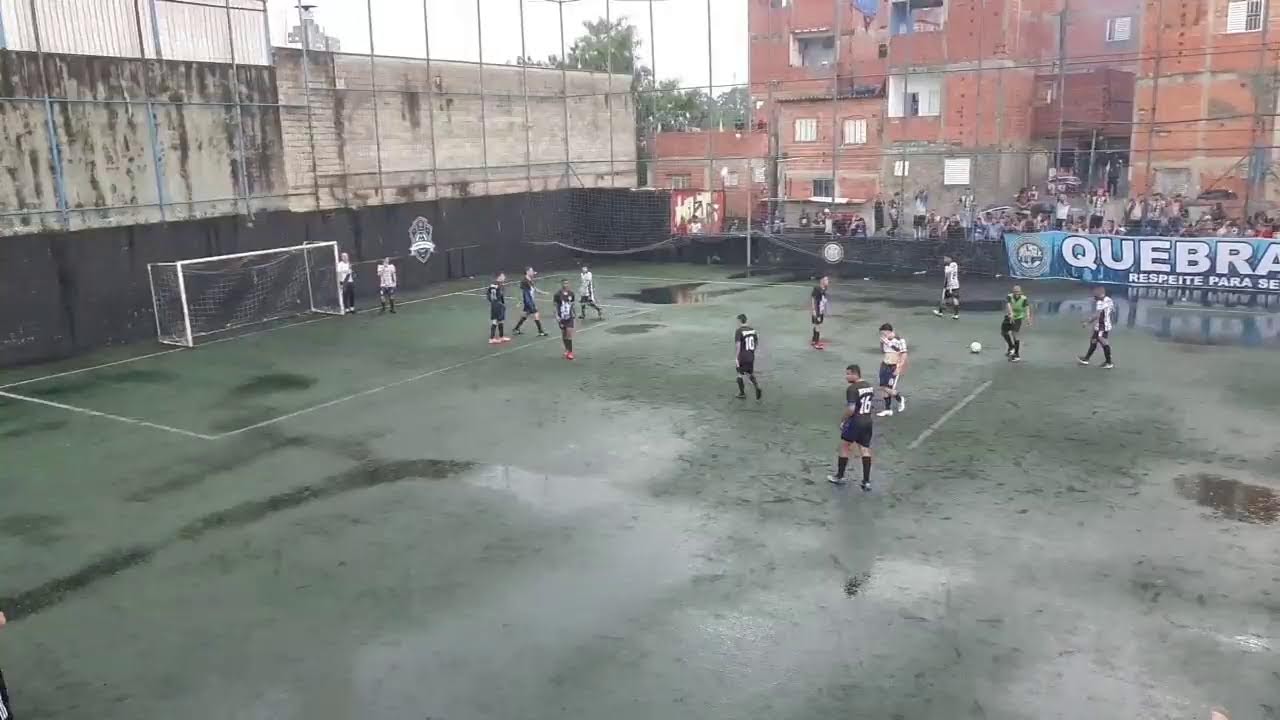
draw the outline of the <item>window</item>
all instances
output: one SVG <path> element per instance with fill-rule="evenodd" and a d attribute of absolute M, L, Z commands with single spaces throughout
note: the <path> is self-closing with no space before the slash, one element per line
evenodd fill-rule
<path fill-rule="evenodd" d="M 1118 42 L 1131 40 L 1131 33 L 1132 17 L 1127 16 L 1122 17 L 1108 18 L 1106 26 L 1106 41 L 1111 42 Z"/>
<path fill-rule="evenodd" d="M 937 116 L 941 114 L 942 76 L 935 74 L 910 74 L 890 77 L 888 99 L 888 117 Z"/>
<path fill-rule="evenodd" d="M 944 158 L 943 179 L 944 185 L 969 185 L 971 181 L 971 158 Z"/>
<path fill-rule="evenodd" d="M 850 145 L 867 144 L 868 120 L 864 118 L 852 118 L 843 120 L 843 145 Z"/>
<path fill-rule="evenodd" d="M 770 7 L 775 8 L 787 8 L 790 4 L 790 0 L 770 0 Z"/>
<path fill-rule="evenodd" d="M 1051 105 L 1055 97 L 1057 80 L 1042 80 L 1037 82 L 1035 100 L 1037 105 L 1044 106 Z"/>
<path fill-rule="evenodd" d="M 835 59 L 834 34 L 797 34 L 792 36 L 792 52 L 791 62 L 792 66 L 816 68 L 829 67 Z"/>
<path fill-rule="evenodd" d="M 753 168 L 753 178 L 755 183 L 762 184 L 766 182 L 766 168 L 762 166 Z"/>
<path fill-rule="evenodd" d="M 944 30 L 946 15 L 944 0 L 893 0 L 891 5 L 890 24 L 891 35 L 903 35 L 919 32 L 932 32 Z"/>
<path fill-rule="evenodd" d="M 1228 0 L 1227 7 L 1226 33 L 1234 33 L 1258 31 L 1262 28 L 1263 0 Z"/>
<path fill-rule="evenodd" d="M 812 197 L 824 197 L 829 198 L 833 197 L 833 180 L 830 178 L 821 178 L 812 180 Z"/>
<path fill-rule="evenodd" d="M 813 118 L 800 118 L 795 120 L 795 129 L 794 140 L 797 142 L 813 142 L 817 140 L 817 119 Z"/>
<path fill-rule="evenodd" d="M 907 177 L 909 173 L 909 161 L 903 160 L 894 161 L 893 173 L 894 177 Z"/>
<path fill-rule="evenodd" d="M 1186 168 L 1155 168 L 1155 187 L 1156 191 L 1166 196 L 1177 194 L 1190 195 L 1191 171 Z"/>
<path fill-rule="evenodd" d="M 688 189 L 691 185 L 691 176 L 688 174 L 683 174 L 679 175 L 669 175 L 670 189 Z"/>
<path fill-rule="evenodd" d="M 731 171 L 724 174 L 724 187 L 739 187 L 739 173 L 735 171 Z"/>

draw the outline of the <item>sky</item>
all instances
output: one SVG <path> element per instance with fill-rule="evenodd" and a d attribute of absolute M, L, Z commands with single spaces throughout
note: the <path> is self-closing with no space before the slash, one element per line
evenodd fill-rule
<path fill-rule="evenodd" d="M 582 33 L 582 22 L 610 16 L 629 18 L 637 27 L 641 41 L 640 62 L 656 68 L 659 79 L 675 78 L 686 86 L 705 86 L 710 78 L 715 85 L 745 84 L 747 60 L 747 0 L 572 0 L 563 4 L 565 46 Z M 432 59 L 512 63 L 521 52 L 521 12 L 523 8 L 525 54 L 541 59 L 560 52 L 559 6 L 551 0 L 425 0 Z M 372 45 L 378 55 L 425 57 L 424 0 L 301 0 L 314 5 L 314 17 L 328 35 L 341 39 L 343 52 L 366 53 L 370 51 L 370 4 L 372 9 Z M 298 24 L 296 0 L 267 0 L 273 43 L 285 46 L 287 31 Z M 708 1 L 714 31 L 708 40 Z M 650 7 L 654 32 L 650 33 Z M 707 47 L 711 47 L 709 70 Z"/>

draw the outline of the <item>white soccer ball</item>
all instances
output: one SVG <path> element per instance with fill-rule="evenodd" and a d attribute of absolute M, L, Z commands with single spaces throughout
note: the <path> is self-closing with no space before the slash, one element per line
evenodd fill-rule
<path fill-rule="evenodd" d="M 977 342 L 972 342 L 969 347 L 970 351 L 975 354 L 980 353 L 982 349 L 981 343 Z"/>

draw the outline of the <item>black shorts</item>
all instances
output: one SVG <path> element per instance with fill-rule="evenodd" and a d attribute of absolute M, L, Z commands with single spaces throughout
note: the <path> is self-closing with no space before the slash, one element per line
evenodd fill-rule
<path fill-rule="evenodd" d="M 913 221 L 913 226 L 916 228 L 922 228 L 926 227 L 927 221 L 927 215 L 915 215 Z"/>
<path fill-rule="evenodd" d="M 1088 226 L 1090 230 L 1095 230 L 1100 229 L 1103 225 L 1104 219 L 1104 215 L 1090 215 Z"/>
<path fill-rule="evenodd" d="M 582 295 L 579 299 L 581 305 L 595 304 L 594 297 L 587 295 Z"/>
<path fill-rule="evenodd" d="M 871 447 L 873 432 L 873 426 L 871 422 L 846 422 L 842 428 L 841 433 L 841 440 L 853 443 L 866 448 Z"/>
<path fill-rule="evenodd" d="M 490 313 L 491 321 L 503 322 L 505 319 L 505 305 L 496 303 L 492 303 Z"/>
<path fill-rule="evenodd" d="M 385 298 L 389 298 L 395 296 L 395 287 L 380 287 L 380 296 Z"/>
<path fill-rule="evenodd" d="M 575 320 L 572 314 L 567 318 L 560 318 L 558 322 L 559 322 L 559 327 L 563 330 L 570 330 L 574 328 Z"/>
<path fill-rule="evenodd" d="M 897 365 L 890 365 L 885 363 L 881 363 L 879 371 L 879 386 L 887 388 L 896 388 L 897 380 Z"/>
<path fill-rule="evenodd" d="M 953 299 L 958 301 L 960 298 L 960 293 L 959 289 L 948 289 L 944 288 L 943 297 L 944 300 L 949 300 Z"/>
<path fill-rule="evenodd" d="M 523 308 L 522 312 L 527 315 L 537 314 L 538 310 L 535 303 L 526 300 L 523 304 Z"/>
<path fill-rule="evenodd" d="M 737 373 L 740 375 L 749 375 L 754 374 L 754 358 L 739 358 L 737 362 Z"/>
<path fill-rule="evenodd" d="M 814 312 L 811 316 L 811 321 L 813 325 L 820 325 L 824 322 L 825 313 Z"/>
<path fill-rule="evenodd" d="M 1016 333 L 1021 332 L 1023 320 L 1021 319 L 1013 319 L 1006 316 L 1003 321 L 1001 328 L 1002 332 Z"/>

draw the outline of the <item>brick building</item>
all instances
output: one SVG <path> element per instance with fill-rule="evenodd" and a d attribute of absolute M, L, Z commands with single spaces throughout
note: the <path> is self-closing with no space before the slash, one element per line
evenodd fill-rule
<path fill-rule="evenodd" d="M 962 192 L 973 189 L 980 204 L 1007 202 L 1022 186 L 1045 181 L 1052 166 L 1084 168 L 1090 151 L 1098 168 L 1100 152 L 1126 154 L 1141 0 L 863 0 L 750 0 L 750 63 L 757 125 L 768 128 L 777 165 L 776 195 L 788 198 L 839 196 L 852 205 L 866 205 L 878 195 L 929 189 L 933 208 L 949 212 Z M 856 8 L 876 9 L 866 16 Z M 1065 151 L 1054 159 L 1059 143 Z"/>
<path fill-rule="evenodd" d="M 664 132 L 656 134 L 653 166 L 655 187 L 677 189 L 723 190 L 725 194 L 725 218 L 746 218 L 749 203 L 768 198 L 767 174 L 769 137 L 763 132 L 716 131 L 712 132 Z M 751 212 L 759 218 L 756 209 Z"/>
<path fill-rule="evenodd" d="M 1147 0 L 1143 20 L 1142 60 L 1138 73 L 1132 143 L 1133 150 L 1132 181 L 1136 191 L 1184 192 L 1193 195 L 1217 190 L 1217 196 L 1226 196 L 1228 209 L 1242 210 L 1247 203 L 1250 211 L 1274 208 L 1280 197 L 1275 176 L 1278 156 L 1276 80 L 1280 59 L 1280 0 Z"/>

